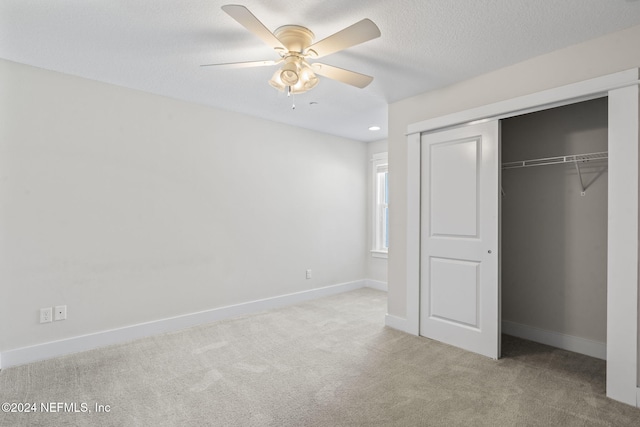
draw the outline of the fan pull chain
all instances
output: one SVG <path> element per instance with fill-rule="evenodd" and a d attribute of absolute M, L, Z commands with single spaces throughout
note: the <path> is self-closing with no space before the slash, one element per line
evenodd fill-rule
<path fill-rule="evenodd" d="M 291 89 L 291 86 L 287 86 L 287 96 L 292 98 L 292 110 L 295 110 L 296 106 L 295 105 L 295 97 Z"/>

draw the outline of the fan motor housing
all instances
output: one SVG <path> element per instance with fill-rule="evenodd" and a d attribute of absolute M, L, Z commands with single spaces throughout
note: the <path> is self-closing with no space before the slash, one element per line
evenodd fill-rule
<path fill-rule="evenodd" d="M 302 53 L 305 49 L 311 45 L 315 37 L 313 32 L 306 27 L 295 25 L 287 25 L 279 27 L 275 30 L 274 34 L 287 49 L 289 51 Z"/>

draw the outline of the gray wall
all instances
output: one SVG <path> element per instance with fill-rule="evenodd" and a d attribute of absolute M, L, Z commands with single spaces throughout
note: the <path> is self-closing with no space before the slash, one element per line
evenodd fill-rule
<path fill-rule="evenodd" d="M 0 351 L 73 337 L 206 310 L 363 279 L 366 273 L 366 230 L 368 166 L 367 144 L 237 114 L 0 60 L 0 282 L 3 286 L 0 301 Z M 38 308 L 67 304 L 68 320 L 41 325 L 38 321 Z M 305 279 L 305 269 L 313 269 L 313 279 Z"/>
<path fill-rule="evenodd" d="M 502 185 L 506 194 L 502 199 L 502 302 L 504 320 L 601 342 L 606 341 L 607 215 L 607 161 L 600 161 L 581 166 L 583 180 L 588 187 L 582 197 L 578 174 L 573 164 L 552 165 L 506 170 L 502 171 Z M 502 120 L 502 162 L 593 152 L 607 151 L 607 98 L 590 101 Z"/>

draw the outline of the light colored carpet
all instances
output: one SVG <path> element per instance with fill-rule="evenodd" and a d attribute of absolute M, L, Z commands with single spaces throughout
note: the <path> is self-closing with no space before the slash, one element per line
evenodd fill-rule
<path fill-rule="evenodd" d="M 363 289 L 294 306 L 220 322 L 173 333 L 0 371 L 0 402 L 74 402 L 95 410 L 95 404 L 110 405 L 109 413 L 0 413 L 1 426 L 460 426 L 640 426 L 640 410 L 605 398 L 605 362 L 600 360 L 505 336 L 502 360 L 495 361 L 426 339 L 412 336 L 383 326 L 387 294 L 369 289 Z"/>

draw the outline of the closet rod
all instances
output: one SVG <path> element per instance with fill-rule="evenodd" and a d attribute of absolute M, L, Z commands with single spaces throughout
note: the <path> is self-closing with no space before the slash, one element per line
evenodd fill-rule
<path fill-rule="evenodd" d="M 574 155 L 561 156 L 528 160 L 509 162 L 502 163 L 502 169 L 510 169 L 527 167 L 549 165 L 555 164 L 570 163 L 585 162 L 608 159 L 608 152 L 595 152 L 593 153 L 589 153 Z"/>

